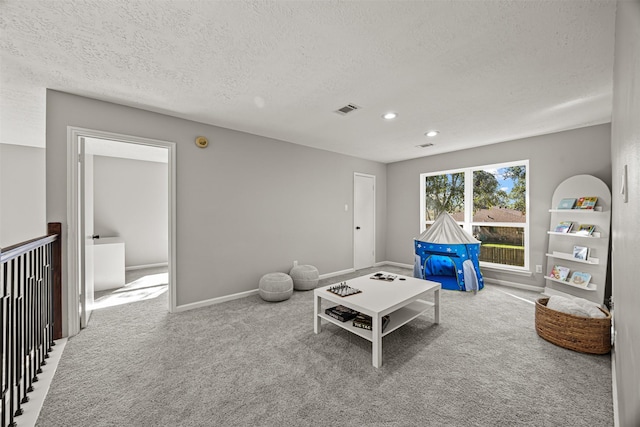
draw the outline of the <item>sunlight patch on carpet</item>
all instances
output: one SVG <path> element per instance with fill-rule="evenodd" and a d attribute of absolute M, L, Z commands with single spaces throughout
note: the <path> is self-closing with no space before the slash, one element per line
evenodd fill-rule
<path fill-rule="evenodd" d="M 504 291 L 497 289 L 499 292 L 503 293 L 512 297 L 523 301 L 531 304 L 535 304 L 535 302 L 533 301 L 531 301 L 525 298 L 520 297 Z"/>
<path fill-rule="evenodd" d="M 95 300 L 92 308 L 95 310 L 124 304 L 156 298 L 168 291 L 168 273 L 159 273 L 145 276 L 125 285 L 125 286 L 116 290 L 109 294 Z"/>

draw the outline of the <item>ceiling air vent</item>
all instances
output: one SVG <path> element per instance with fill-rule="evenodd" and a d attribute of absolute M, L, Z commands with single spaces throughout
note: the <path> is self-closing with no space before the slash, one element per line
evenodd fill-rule
<path fill-rule="evenodd" d="M 421 148 L 425 148 L 435 145 L 432 143 L 426 143 L 424 144 L 418 145 L 415 147 Z"/>
<path fill-rule="evenodd" d="M 345 115 L 355 110 L 362 108 L 354 104 L 348 104 L 336 110 L 335 112 L 341 115 Z"/>

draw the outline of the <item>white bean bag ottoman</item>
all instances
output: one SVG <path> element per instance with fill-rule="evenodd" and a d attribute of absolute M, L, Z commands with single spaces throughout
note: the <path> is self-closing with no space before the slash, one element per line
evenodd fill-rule
<path fill-rule="evenodd" d="M 290 275 L 293 281 L 295 291 L 296 290 L 311 290 L 316 288 L 318 284 L 319 280 L 319 273 L 317 268 L 311 265 L 299 265 L 293 267 L 290 271 Z"/>
<path fill-rule="evenodd" d="M 259 295 L 263 300 L 272 302 L 283 301 L 289 299 L 293 293 L 293 282 L 290 276 L 284 273 L 270 273 L 263 275 L 259 282 Z"/>

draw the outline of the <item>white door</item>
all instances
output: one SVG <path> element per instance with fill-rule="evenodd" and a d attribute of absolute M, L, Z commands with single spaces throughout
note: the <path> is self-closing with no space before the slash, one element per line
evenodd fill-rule
<path fill-rule="evenodd" d="M 375 263 L 375 176 L 363 174 L 355 173 L 354 178 L 354 267 L 355 270 L 373 266 Z"/>
<path fill-rule="evenodd" d="M 79 244 L 80 248 L 80 327 L 85 328 L 89 322 L 94 302 L 94 252 L 93 241 L 94 237 L 93 192 L 93 155 L 86 154 L 86 145 L 85 138 L 81 137 L 79 143 L 79 196 L 80 240 Z"/>

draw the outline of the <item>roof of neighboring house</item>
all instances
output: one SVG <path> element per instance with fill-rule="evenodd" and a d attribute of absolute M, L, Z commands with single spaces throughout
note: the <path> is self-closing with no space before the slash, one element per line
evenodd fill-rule
<path fill-rule="evenodd" d="M 501 207 L 493 207 L 489 209 L 481 209 L 474 214 L 473 220 L 477 222 L 525 222 L 526 219 L 524 214 L 520 211 Z M 452 215 L 456 221 L 464 221 L 464 212 L 458 212 Z"/>

